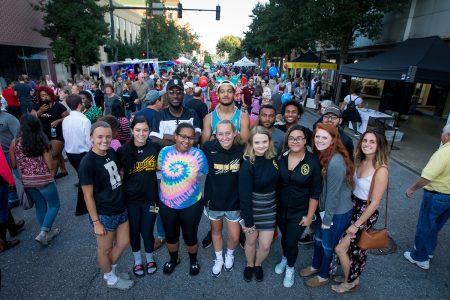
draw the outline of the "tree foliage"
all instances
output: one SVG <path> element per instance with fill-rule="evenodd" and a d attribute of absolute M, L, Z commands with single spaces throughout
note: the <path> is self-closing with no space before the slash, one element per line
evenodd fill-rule
<path fill-rule="evenodd" d="M 50 39 L 52 48 L 55 56 L 54 62 L 68 65 L 73 63 L 79 66 L 83 65 L 88 66 L 98 63 L 100 59 L 100 46 L 104 45 L 109 32 L 109 26 L 104 20 L 104 16 L 107 11 L 107 7 L 103 6 L 99 6 L 95 0 L 39 0 L 37 4 L 33 4 L 34 9 L 41 11 L 45 14 L 43 18 L 44 22 L 44 27 L 38 31 L 42 34 L 41 35 Z"/>
<path fill-rule="evenodd" d="M 147 20 L 143 20 L 139 38 L 136 46 L 141 48 L 141 50 L 146 50 L 146 22 L 148 22 L 149 34 L 148 38 L 150 55 L 151 58 L 157 58 L 161 60 L 167 60 L 176 58 L 183 53 L 190 53 L 200 48 L 197 34 L 192 32 L 186 27 L 178 26 L 171 20 L 167 20 L 164 16 L 158 15 L 154 15 Z"/>
<path fill-rule="evenodd" d="M 207 63 L 212 64 L 213 62 L 213 60 L 211 54 L 209 52 L 205 51 L 204 54 L 204 59 L 203 63 Z"/>
<path fill-rule="evenodd" d="M 242 41 L 240 37 L 234 36 L 228 35 L 230 36 L 225 36 L 219 39 L 217 44 L 216 45 L 216 50 L 219 55 L 228 55 L 228 60 L 231 61 L 236 61 L 240 59 L 242 55 L 241 44 Z"/>

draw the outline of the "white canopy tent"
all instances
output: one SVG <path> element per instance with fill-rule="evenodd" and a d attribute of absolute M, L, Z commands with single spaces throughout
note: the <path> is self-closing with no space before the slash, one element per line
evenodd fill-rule
<path fill-rule="evenodd" d="M 176 60 L 183 64 L 192 64 L 192 61 L 184 57 L 181 56 Z"/>
<path fill-rule="evenodd" d="M 248 67 L 255 66 L 257 65 L 248 59 L 249 58 L 243 57 L 242 59 L 234 63 L 234 66 L 241 67 Z"/>

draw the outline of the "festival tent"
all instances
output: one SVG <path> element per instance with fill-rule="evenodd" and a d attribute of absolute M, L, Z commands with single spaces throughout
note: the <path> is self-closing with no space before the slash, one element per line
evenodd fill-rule
<path fill-rule="evenodd" d="M 182 56 L 181 56 L 176 60 L 182 64 L 191 64 L 192 62 L 192 61 Z"/>
<path fill-rule="evenodd" d="M 256 66 L 256 64 L 250 61 L 248 58 L 244 57 L 242 59 L 234 63 L 233 65 L 239 67 L 247 67 Z"/>
<path fill-rule="evenodd" d="M 310 50 L 308 50 L 308 51 L 302 54 L 291 62 L 287 62 L 284 64 L 288 67 L 286 68 L 295 69 L 301 69 L 303 68 L 308 69 L 325 69 L 336 70 L 337 68 L 337 64 L 321 59 Z"/>
<path fill-rule="evenodd" d="M 409 39 L 392 49 L 363 61 L 356 63 L 343 65 L 340 70 L 340 74 L 357 77 L 399 81 L 410 83 L 426 83 L 444 85 L 450 85 L 450 46 L 437 36 Z"/>

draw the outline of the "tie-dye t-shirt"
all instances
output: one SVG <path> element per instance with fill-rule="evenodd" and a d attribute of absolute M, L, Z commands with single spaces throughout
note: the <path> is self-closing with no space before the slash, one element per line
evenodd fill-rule
<path fill-rule="evenodd" d="M 162 149 L 158 157 L 158 166 L 161 171 L 160 200 L 168 207 L 176 209 L 182 209 L 192 206 L 200 200 L 202 195 L 201 190 L 200 176 L 208 174 L 208 166 L 206 158 L 202 150 L 193 147 L 188 151 L 183 153 L 176 150 L 174 146 L 169 146 Z"/>

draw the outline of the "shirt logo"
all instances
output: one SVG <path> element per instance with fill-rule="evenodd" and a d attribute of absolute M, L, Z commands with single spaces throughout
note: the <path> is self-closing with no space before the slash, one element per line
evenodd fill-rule
<path fill-rule="evenodd" d="M 275 160 L 272 161 L 274 166 L 278 171 L 279 169 L 279 168 Z"/>
<path fill-rule="evenodd" d="M 238 172 L 240 168 L 240 159 L 237 159 L 232 161 L 228 164 L 214 164 L 214 168 L 215 172 L 216 175 L 220 174 L 224 174 L 230 172 L 230 171 L 233 173 Z"/>
<path fill-rule="evenodd" d="M 118 169 L 116 163 L 113 161 L 108 161 L 104 166 L 105 168 L 108 172 L 110 177 L 110 181 L 111 187 L 113 190 L 120 186 L 121 186 L 121 178 L 118 172 Z"/>
<path fill-rule="evenodd" d="M 130 170 L 129 174 L 137 173 L 145 171 L 152 171 L 156 170 L 156 159 L 154 156 L 150 156 L 140 162 L 137 162 L 132 170 Z"/>
<path fill-rule="evenodd" d="M 308 175 L 310 170 L 310 168 L 308 164 L 304 164 L 303 166 L 302 164 L 301 171 L 302 175 Z"/>

